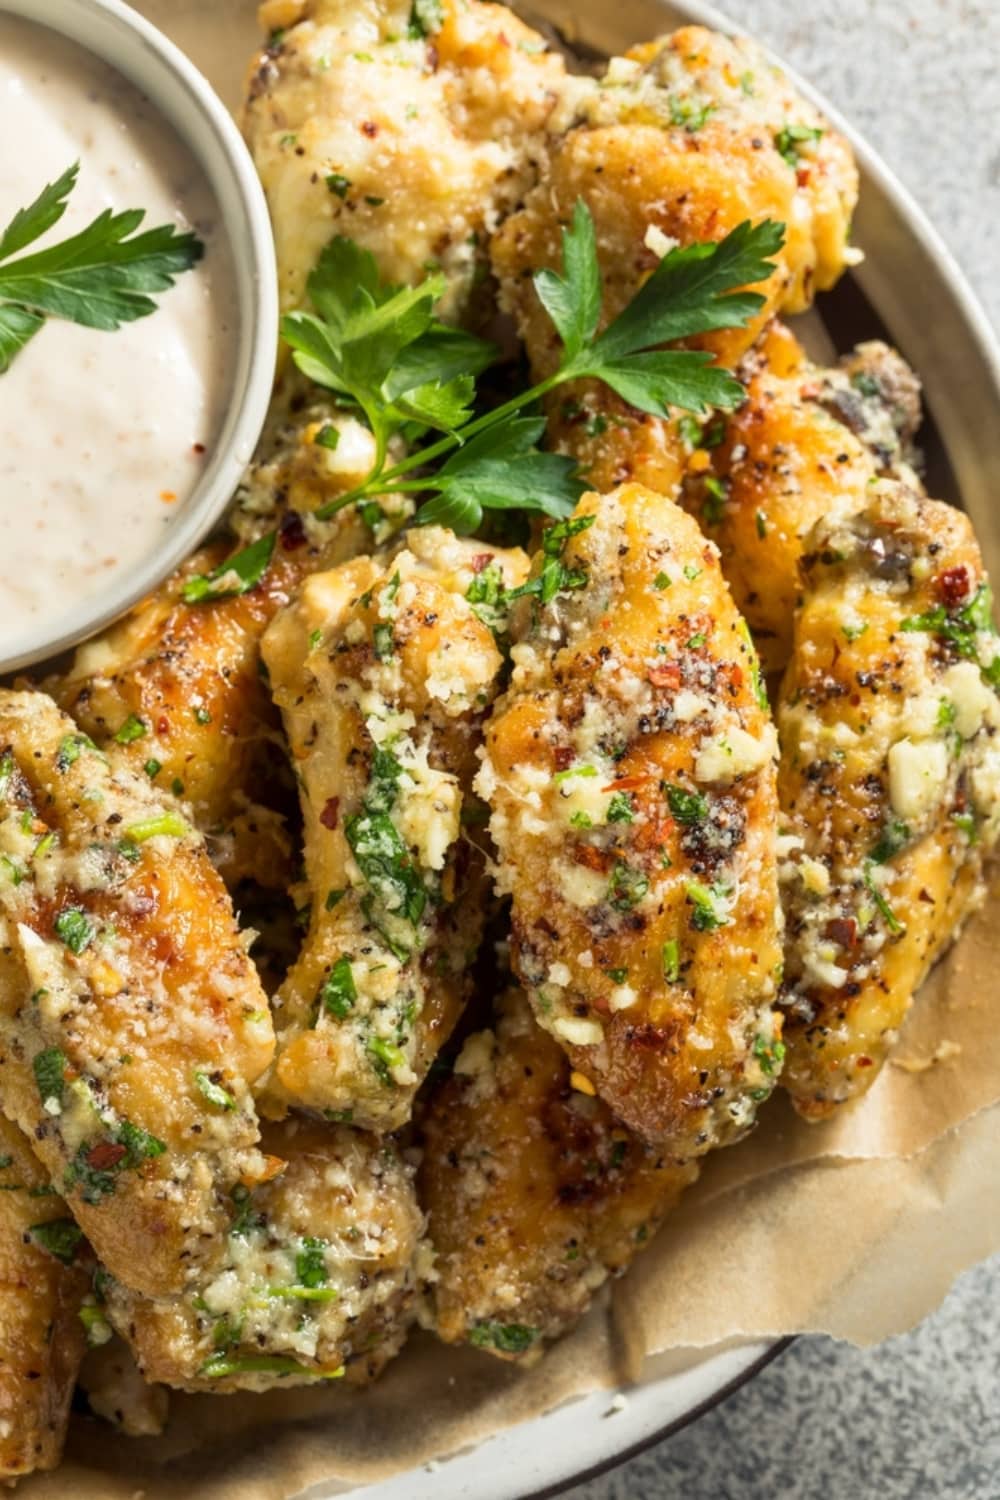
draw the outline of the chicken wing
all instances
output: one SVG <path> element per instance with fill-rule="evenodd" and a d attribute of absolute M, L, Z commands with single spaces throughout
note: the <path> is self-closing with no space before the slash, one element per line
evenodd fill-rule
<path fill-rule="evenodd" d="M 534 179 L 543 130 L 564 79 L 563 60 L 505 6 L 472 0 L 444 0 L 413 6 L 410 0 L 281 0 L 262 7 L 262 20 L 279 29 L 251 70 L 243 128 L 270 203 L 275 232 L 282 306 L 293 309 L 304 301 L 307 278 L 327 242 L 343 233 L 374 255 L 384 280 L 404 285 L 420 279 L 429 267 L 444 271 L 450 288 L 438 311 L 449 320 L 459 319 L 484 272 L 487 236 Z"/>
<path fill-rule="evenodd" d="M 84 1263 L 82 1235 L 17 1126 L 0 1117 L 0 1410 L 0 1478 L 8 1479 L 37 1470 L 54 1468 L 60 1459 L 74 1383 L 87 1344 L 80 1310 L 89 1282 Z"/>
<path fill-rule="evenodd" d="M 530 272 L 560 266 L 560 234 L 580 198 L 595 218 L 606 322 L 624 309 L 668 247 L 721 238 L 743 221 L 780 220 L 786 227 L 786 242 L 773 275 L 761 288 L 765 306 L 746 328 L 723 331 L 700 341 L 728 365 L 735 365 L 776 310 L 798 311 L 808 306 L 815 291 L 831 286 L 856 255 L 848 245 L 850 220 L 857 195 L 857 174 L 849 147 L 752 43 L 690 26 L 612 61 L 601 83 L 574 79 L 550 125 L 550 145 L 541 180 L 495 236 L 490 251 L 504 306 L 515 317 L 537 379 L 549 375 L 559 355 L 559 339 L 534 290 Z M 632 479 L 671 494 L 683 470 L 676 425 L 632 409 L 603 386 L 591 383 L 562 389 L 549 412 L 552 444 L 577 457 L 598 491 Z"/>
<path fill-rule="evenodd" d="M 269 1129 L 264 1145 L 286 1163 L 282 1174 L 239 1200 L 239 1215 L 213 1248 L 214 1256 L 184 1295 L 147 1301 L 111 1280 L 104 1291 L 109 1318 L 132 1343 L 146 1379 L 192 1390 L 258 1390 L 344 1376 L 353 1383 L 367 1383 L 397 1353 L 412 1322 L 421 1272 L 418 1251 L 424 1224 L 414 1193 L 411 1170 L 399 1157 L 392 1143 L 345 1127 L 333 1128 L 297 1121 Z"/>
<path fill-rule="evenodd" d="M 625 486 L 606 497 L 585 496 L 572 520 L 547 533 L 539 582 L 542 598 L 515 628 L 514 679 L 487 726 L 485 757 L 476 788 L 493 809 L 490 828 L 499 853 L 499 888 L 512 893 L 512 961 L 542 1025 L 565 1046 L 574 1065 L 630 1129 L 683 1159 L 731 1139 L 751 1125 L 757 1103 L 770 1090 L 780 1023 L 772 1009 L 781 950 L 775 850 L 775 743 L 749 635 L 719 572 L 717 550 L 673 503 L 638 486 Z"/>
<path fill-rule="evenodd" d="M 445 1342 L 467 1341 L 500 1357 L 529 1360 L 541 1354 L 544 1341 L 561 1336 L 580 1320 L 604 1280 L 623 1273 L 697 1174 L 697 1163 L 684 1164 L 643 1143 L 620 1126 L 583 1076 L 573 1072 L 561 1048 L 535 1022 L 523 993 L 512 991 L 500 1000 L 495 1028 L 468 1037 L 451 1076 L 434 1094 L 423 1121 L 423 1152 L 417 1190 L 429 1216 L 429 1235 L 437 1258 L 430 1288 L 428 1322 Z"/>
<path fill-rule="evenodd" d="M 834 513 L 814 528 L 804 561 L 805 598 L 796 619 L 793 657 L 782 690 L 778 716 L 782 751 L 779 787 L 784 830 L 783 888 L 787 922 L 785 991 L 787 1056 L 782 1080 L 802 1115 L 817 1120 L 868 1089 L 876 1078 L 918 986 L 980 895 L 983 861 L 1000 838 L 1000 648 L 991 619 L 991 597 L 970 523 L 962 513 L 891 481 L 876 484 L 864 509 Z"/>
<path fill-rule="evenodd" d="M 271 1091 L 275 1100 L 336 1114 L 378 1130 L 394 1129 L 409 1119 L 416 1090 L 465 1002 L 485 908 L 482 861 L 460 832 L 483 716 L 498 688 L 502 659 L 491 633 L 466 597 L 489 570 L 510 587 L 523 581 L 528 563 L 522 552 L 497 552 L 439 529 L 415 530 L 392 559 L 367 558 L 307 580 L 296 603 L 274 622 L 263 648 L 302 787 L 311 923 L 301 956 L 274 1000 L 280 1047 Z"/>
<path fill-rule="evenodd" d="M 0 883 L 0 1092 L 4 1112 L 31 1136 L 37 1153 L 103 1262 L 125 1283 L 149 1293 L 181 1288 L 229 1224 L 228 1197 L 234 1186 L 266 1176 L 249 1085 L 269 1066 L 275 1044 L 268 1007 L 236 926 L 228 897 L 196 833 L 152 790 L 147 779 L 109 761 L 44 694 L 7 691 L 0 694 L 0 855 L 6 875 Z"/>
<path fill-rule="evenodd" d="M 268 623 L 306 572 L 343 561 L 371 548 L 374 535 L 386 536 L 407 513 L 406 501 L 388 499 L 363 513 L 351 506 L 327 523 L 310 522 L 308 513 L 368 475 L 374 458 L 373 435 L 356 420 L 322 405 L 286 415 L 268 438 L 263 456 L 251 467 L 234 502 L 233 525 L 245 545 L 277 525 L 280 533 L 274 559 L 258 586 L 238 596 L 200 604 L 185 603 L 184 586 L 190 576 L 223 564 L 233 547 L 223 542 L 199 555 L 119 624 L 79 649 L 67 674 L 45 685 L 97 745 L 109 747 L 163 791 L 184 800 L 197 827 L 208 837 L 217 866 L 231 885 L 247 876 L 264 885 L 287 884 L 292 850 L 281 818 L 258 798 L 275 725 L 267 688 L 259 673 L 259 642 Z M 315 441 L 318 434 L 333 425 L 341 436 L 334 450 Z"/>
<path fill-rule="evenodd" d="M 679 500 L 719 546 L 723 573 L 750 626 L 767 674 L 783 670 L 790 655 L 793 613 L 801 588 L 798 566 L 808 532 L 818 520 L 846 499 L 862 507 L 869 483 L 878 475 L 912 475 L 912 440 L 920 419 L 919 384 L 902 359 L 883 344 L 862 345 L 838 367 L 825 369 L 813 366 L 789 329 L 773 324 L 739 369 L 747 390 L 746 401 L 729 419 L 715 418 L 693 440 Z"/>

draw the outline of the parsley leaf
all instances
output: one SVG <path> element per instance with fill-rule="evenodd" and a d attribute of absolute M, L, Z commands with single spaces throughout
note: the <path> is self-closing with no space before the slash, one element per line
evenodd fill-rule
<path fill-rule="evenodd" d="M 203 244 L 191 233 L 179 233 L 172 223 L 136 234 L 145 217 L 143 210 L 103 211 L 89 226 L 60 242 L 12 260 L 61 220 L 80 171 L 77 162 L 15 215 L 0 238 L 0 373 L 4 372 L 17 354 L 51 316 L 99 330 L 110 332 L 156 311 L 154 295 L 172 288 L 178 276 L 193 267 L 203 254 Z"/>

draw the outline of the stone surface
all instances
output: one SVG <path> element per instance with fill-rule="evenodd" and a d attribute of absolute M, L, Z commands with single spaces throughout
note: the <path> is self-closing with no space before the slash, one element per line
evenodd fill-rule
<path fill-rule="evenodd" d="M 699 1422 L 605 1477 L 567 1492 L 575 1500 L 858 1500 L 995 1500 L 1000 1485 L 1000 1258 L 962 1276 L 940 1309 L 913 1333 L 866 1352 L 819 1338 L 801 1338 L 751 1383 Z M 925 207 L 977 289 L 995 323 L 1000 324 L 996 237 L 1000 229 L 1000 0 L 766 0 L 724 0 L 726 12 L 784 56 L 856 124 Z"/>

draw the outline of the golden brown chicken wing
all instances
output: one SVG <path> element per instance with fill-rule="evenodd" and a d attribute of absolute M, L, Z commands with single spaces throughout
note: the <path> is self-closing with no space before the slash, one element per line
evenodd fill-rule
<path fill-rule="evenodd" d="M 727 365 L 735 365 L 774 312 L 808 307 L 816 290 L 832 286 L 854 255 L 847 243 L 858 179 L 848 145 L 750 42 L 688 27 L 611 62 L 601 83 L 574 79 L 550 125 L 550 147 L 540 183 L 494 237 L 490 251 L 504 306 L 515 316 L 537 378 L 549 375 L 559 355 L 560 342 L 533 288 L 530 272 L 560 266 L 560 236 L 578 198 L 587 203 L 595 223 L 602 276 L 604 320 L 609 322 L 630 301 L 667 248 L 720 238 L 744 221 L 778 220 L 786 226 L 786 242 L 770 281 L 755 289 L 764 294 L 764 307 L 746 327 L 709 335 L 703 342 Z M 554 445 L 577 456 L 599 491 L 632 479 L 671 494 L 683 467 L 675 425 L 632 409 L 605 387 L 591 384 L 562 389 L 552 405 L 550 431 Z"/>
<path fill-rule="evenodd" d="M 87 1346 L 80 1310 L 89 1282 L 83 1237 L 18 1127 L 0 1116 L 0 1478 L 8 1479 L 40 1469 L 52 1469 L 59 1463 L 77 1371 Z"/>
<path fill-rule="evenodd" d="M 549 531 L 536 577 L 541 596 L 524 602 L 512 684 L 487 725 L 485 758 L 476 788 L 492 808 L 491 831 L 498 850 L 500 889 L 512 893 L 512 960 L 539 1019 L 623 1122 L 640 1135 L 684 1159 L 731 1139 L 748 1127 L 770 1087 L 780 1023 L 772 1009 L 781 950 L 775 851 L 775 743 L 750 639 L 719 572 L 717 550 L 673 503 L 636 485 L 584 498 L 571 521 Z"/>
<path fill-rule="evenodd" d="M 603 1281 L 625 1271 L 699 1170 L 641 1142 L 618 1124 L 583 1076 L 573 1071 L 562 1049 L 536 1024 L 524 994 L 513 990 L 500 1000 L 495 1028 L 468 1037 L 450 1078 L 435 1092 L 423 1120 L 423 1154 L 417 1190 L 429 1215 L 429 1234 L 436 1256 L 427 1320 L 445 1342 L 467 1341 L 500 1357 L 530 1359 L 541 1354 L 544 1341 L 567 1333 L 584 1314 Z"/>
<path fill-rule="evenodd" d="M 233 524 L 245 545 L 277 525 L 280 537 L 270 566 L 258 586 L 240 595 L 197 604 L 184 601 L 187 579 L 223 564 L 234 547 L 222 542 L 202 553 L 109 631 L 79 649 L 68 672 L 47 686 L 95 743 L 108 747 L 161 790 L 184 801 L 196 826 L 208 837 L 216 864 L 231 885 L 246 876 L 270 886 L 287 884 L 292 850 L 281 818 L 261 800 L 276 725 L 266 684 L 261 680 L 259 652 L 262 632 L 303 576 L 318 567 L 331 566 L 366 550 L 408 513 L 405 500 L 345 509 L 326 524 L 309 520 L 310 512 L 367 476 L 374 458 L 374 439 L 358 421 L 321 405 L 282 415 L 265 441 L 263 456 L 251 467 L 234 502 Z M 341 436 L 334 450 L 315 439 L 331 425 Z"/>
<path fill-rule="evenodd" d="M 274 999 L 280 1049 L 270 1090 L 273 1099 L 335 1114 L 381 1131 L 396 1128 L 409 1118 L 416 1090 L 465 1003 L 485 907 L 482 861 L 461 832 L 484 714 L 498 689 L 502 659 L 491 633 L 465 597 L 489 567 L 514 586 L 527 574 L 527 560 L 521 552 L 502 553 L 436 528 L 411 532 L 405 549 L 390 559 L 366 558 L 307 580 L 296 603 L 274 622 L 263 645 L 301 786 L 306 835 L 305 861 L 311 908 L 310 928 L 300 958 Z"/>
<path fill-rule="evenodd" d="M 1000 837 L 1000 654 L 980 552 L 965 515 L 885 480 L 874 487 L 863 510 L 834 513 L 814 528 L 804 561 L 805 597 L 795 623 L 794 651 L 777 710 L 782 751 L 779 785 L 784 833 L 783 892 L 788 925 L 785 988 L 787 1058 L 782 1080 L 803 1116 L 818 1120 L 871 1086 L 890 1048 L 916 989 L 980 894 L 983 861 Z"/>
<path fill-rule="evenodd" d="M 0 1085 L 4 1112 L 31 1135 L 36 1151 L 103 1262 L 124 1282 L 146 1292 L 181 1288 L 228 1224 L 231 1189 L 267 1175 L 249 1086 L 271 1062 L 274 1040 L 267 1004 L 236 925 L 230 902 L 197 834 L 143 777 L 106 759 L 45 694 L 0 693 L 0 855 L 7 878 L 0 882 Z"/>
<path fill-rule="evenodd" d="M 451 322 L 460 317 L 484 271 L 486 237 L 534 179 L 542 132 L 565 76 L 561 57 L 547 51 L 542 38 L 504 6 L 465 0 L 413 5 L 410 0 L 282 0 L 262 8 L 263 21 L 280 29 L 251 70 L 244 120 L 246 137 L 269 199 L 276 238 L 282 306 L 293 309 L 304 301 L 307 278 L 325 245 L 337 234 L 346 235 L 374 255 L 384 280 L 404 285 L 418 280 L 430 268 L 443 270 L 450 289 L 439 310 Z"/>
<path fill-rule="evenodd" d="M 299 1121 L 269 1128 L 264 1145 L 286 1164 L 281 1174 L 238 1201 L 238 1213 L 227 1234 L 217 1239 L 199 1277 L 183 1295 L 153 1300 L 136 1296 L 114 1281 L 104 1291 L 109 1318 L 132 1343 L 146 1379 L 197 1391 L 261 1390 L 279 1384 L 294 1385 L 344 1376 L 354 1383 L 367 1383 L 399 1351 L 412 1320 L 420 1273 L 417 1251 L 424 1225 L 412 1184 L 412 1174 L 391 1143 L 344 1127 L 333 1129 Z"/>
<path fill-rule="evenodd" d="M 919 385 L 903 361 L 883 344 L 862 345 L 841 367 L 822 370 L 809 362 L 793 334 L 779 323 L 772 324 L 739 369 L 747 390 L 746 402 L 727 419 L 713 418 L 693 439 L 679 500 L 720 548 L 722 570 L 750 626 L 767 674 L 785 669 L 790 654 L 793 612 L 801 589 L 798 565 L 808 532 L 817 521 L 844 500 L 863 506 L 868 484 L 879 474 L 910 473 L 911 441 L 920 417 Z"/>

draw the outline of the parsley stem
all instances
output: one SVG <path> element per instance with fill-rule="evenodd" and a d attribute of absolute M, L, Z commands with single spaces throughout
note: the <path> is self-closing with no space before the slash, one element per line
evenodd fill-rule
<path fill-rule="evenodd" d="M 382 471 L 377 462 L 368 478 L 358 486 L 313 512 L 316 519 L 326 520 L 341 510 L 373 493 L 397 493 L 418 491 L 433 486 L 417 481 L 396 485 L 395 480 L 464 445 L 467 440 L 494 426 L 538 400 L 557 386 L 574 377 L 566 369 L 560 369 L 551 376 L 500 406 L 491 410 L 462 428 L 461 434 L 447 433 L 430 446 L 419 449 L 388 470 Z"/>

